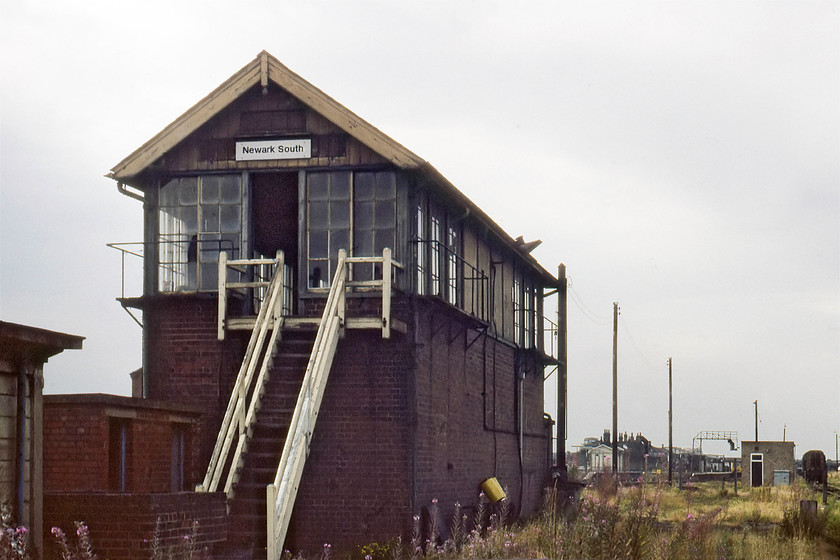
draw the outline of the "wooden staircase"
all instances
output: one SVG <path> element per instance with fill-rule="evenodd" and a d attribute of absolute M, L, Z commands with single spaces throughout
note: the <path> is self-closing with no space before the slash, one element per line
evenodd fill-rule
<path fill-rule="evenodd" d="M 266 536 L 266 486 L 274 480 L 298 397 L 303 377 L 311 354 L 316 332 L 314 328 L 285 329 L 274 356 L 256 420 L 243 461 L 238 480 L 233 487 L 233 497 L 229 504 L 229 539 L 226 548 L 246 552 L 249 558 L 265 558 Z"/>
<path fill-rule="evenodd" d="M 382 257 L 347 257 L 343 249 L 338 252 L 337 268 L 320 319 L 287 317 L 290 309 L 284 302 L 288 291 L 282 252 L 276 258 L 228 261 L 220 255 L 219 268 L 219 339 L 224 341 L 225 331 L 232 328 L 252 328 L 252 333 L 217 438 L 204 481 L 195 488 L 200 492 L 224 491 L 228 496 L 229 516 L 229 536 L 224 550 L 213 551 L 217 560 L 263 559 L 279 560 L 339 338 L 346 328 L 374 328 L 381 331 L 383 338 L 390 338 L 392 326 L 390 309 L 393 269 L 402 267 L 392 260 L 390 250 L 385 248 Z M 264 290 L 264 298 L 256 317 L 235 321 L 227 316 L 227 290 Z M 347 318 L 346 297 L 355 289 L 381 292 L 381 311 L 376 316 Z M 227 269 L 245 266 L 270 266 L 273 270 L 270 281 L 227 282 Z M 354 264 L 380 265 L 381 279 L 354 282 L 347 280 L 348 267 Z"/>

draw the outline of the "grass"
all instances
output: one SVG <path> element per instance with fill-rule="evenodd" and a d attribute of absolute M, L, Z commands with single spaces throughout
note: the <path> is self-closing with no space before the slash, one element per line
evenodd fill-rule
<path fill-rule="evenodd" d="M 624 559 L 670 560 L 675 559 L 811 560 L 840 558 L 840 505 L 834 497 L 813 519 L 800 514 L 800 500 L 821 500 L 821 495 L 799 482 L 789 487 L 739 488 L 737 497 L 730 486 L 722 489 L 719 482 L 688 485 L 683 488 L 651 485 L 620 487 L 608 478 L 603 478 L 596 487 L 585 489 L 576 505 L 560 508 L 553 495 L 548 494 L 540 515 L 521 523 L 509 524 L 503 522 L 504 517 L 480 496 L 476 511 L 490 511 L 487 525 L 476 519 L 468 531 L 464 529 L 464 520 L 458 521 L 460 538 L 439 539 L 441 521 L 430 523 L 434 538 L 425 537 L 417 525 L 409 547 L 402 546 L 402 541 L 360 549 L 356 555 L 358 560 L 400 560 L 407 555 L 408 559 L 455 560 L 479 558 Z M 438 511 L 436 502 L 431 511 Z"/>
<path fill-rule="evenodd" d="M 722 489 L 720 483 L 701 483 L 680 488 L 647 484 L 621 488 L 606 476 L 594 487 L 586 489 L 574 505 L 560 505 L 553 493 L 547 493 L 540 513 L 531 519 L 512 523 L 509 503 L 492 504 L 481 494 L 470 520 L 457 503 L 451 521 L 442 520 L 436 499 L 429 506 L 427 520 L 416 516 L 411 536 L 382 544 L 372 543 L 358 548 L 353 555 L 339 555 L 326 544 L 319 560 L 337 560 L 351 557 L 355 560 L 451 560 L 533 558 L 565 560 L 577 559 L 714 560 L 812 560 L 840 558 L 840 503 L 833 497 L 822 507 L 822 494 L 798 482 L 788 487 L 739 488 L 737 497 L 730 486 Z M 27 530 L 11 525 L 8 507 L 0 510 L 0 560 L 24 560 L 30 558 Z M 72 539 L 53 528 L 53 535 L 61 546 L 62 560 L 96 560 L 86 525 L 78 523 Z M 194 534 L 176 547 L 162 547 L 157 528 L 151 552 L 153 560 L 190 560 L 196 557 Z M 800 512 L 800 500 L 815 500 L 821 505 L 813 518 Z M 840 484 L 839 473 L 831 473 L 831 485 Z"/>

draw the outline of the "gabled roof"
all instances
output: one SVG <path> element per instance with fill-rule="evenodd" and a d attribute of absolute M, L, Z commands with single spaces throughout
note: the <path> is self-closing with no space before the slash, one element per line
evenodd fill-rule
<path fill-rule="evenodd" d="M 271 83 L 276 84 L 359 142 L 398 168 L 415 171 L 448 192 L 456 201 L 468 208 L 468 213 L 489 226 L 498 236 L 501 242 L 528 261 L 551 286 L 557 280 L 540 265 L 527 249 L 520 245 L 491 218 L 430 164 L 364 120 L 322 91 L 289 69 L 266 51 L 262 51 L 255 59 L 236 73 L 157 134 L 111 169 L 107 177 L 129 185 L 160 158 L 257 84 L 265 88 Z"/>
<path fill-rule="evenodd" d="M 256 84 L 266 88 L 270 82 L 279 86 L 361 143 L 398 167 L 411 169 L 423 166 L 425 161 L 355 114 L 285 66 L 267 52 L 263 50 L 257 57 L 156 135 L 111 169 L 110 177 L 119 181 L 127 181 L 140 174 L 162 155 L 169 151 Z"/>

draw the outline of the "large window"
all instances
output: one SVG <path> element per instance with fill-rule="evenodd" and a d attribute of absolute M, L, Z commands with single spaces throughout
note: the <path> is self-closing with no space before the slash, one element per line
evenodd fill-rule
<path fill-rule="evenodd" d="M 161 187 L 159 201 L 159 290 L 167 292 L 178 291 L 217 290 L 217 264 L 220 251 L 226 251 L 231 258 L 239 258 L 241 254 L 242 232 L 242 194 L 241 175 L 209 175 L 205 176 L 176 178 Z"/>
<path fill-rule="evenodd" d="M 307 275 L 309 288 L 325 288 L 329 286 L 336 269 L 338 250 L 345 249 L 350 256 L 380 256 L 385 247 L 395 248 L 396 208 L 396 181 L 393 172 L 341 171 L 337 172 L 316 172 L 307 174 Z M 355 266 L 353 278 L 359 280 L 372 279 L 375 273 L 373 265 Z"/>

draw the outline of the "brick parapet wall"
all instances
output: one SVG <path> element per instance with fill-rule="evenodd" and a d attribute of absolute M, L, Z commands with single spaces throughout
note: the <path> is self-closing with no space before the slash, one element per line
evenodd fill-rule
<path fill-rule="evenodd" d="M 59 558 L 58 542 L 50 533 L 52 527 L 59 527 L 68 537 L 71 543 L 76 543 L 76 521 L 84 522 L 88 528 L 96 557 L 112 560 L 126 560 L 147 559 L 152 557 L 152 545 L 157 527 L 158 540 L 162 551 L 177 549 L 194 536 L 194 544 L 201 557 L 208 558 L 214 544 L 225 541 L 227 534 L 225 497 L 223 493 L 185 493 L 172 494 L 85 494 L 45 493 L 44 506 L 44 528 L 45 558 Z"/>
<path fill-rule="evenodd" d="M 109 443 L 112 437 L 110 426 L 112 421 L 124 422 L 126 433 L 125 468 L 126 492 L 169 492 L 172 488 L 172 444 L 173 430 L 176 425 L 184 431 L 187 456 L 184 466 L 187 480 L 196 478 L 202 470 L 191 451 L 197 436 L 198 411 L 180 406 L 110 395 L 46 395 L 44 401 L 44 489 L 48 492 L 106 492 L 114 489 L 109 487 L 109 465 L 115 458 L 110 456 Z"/>

